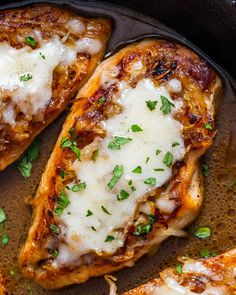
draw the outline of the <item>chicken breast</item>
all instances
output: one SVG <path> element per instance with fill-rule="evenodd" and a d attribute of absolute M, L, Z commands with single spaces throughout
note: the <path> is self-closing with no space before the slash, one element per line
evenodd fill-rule
<path fill-rule="evenodd" d="M 110 21 L 105 19 L 94 19 L 81 16 L 58 6 L 40 4 L 26 7 L 1 11 L 0 18 L 0 65 L 1 69 L 0 78 L 0 171 L 5 168 L 19 157 L 27 148 L 36 136 L 51 122 L 60 114 L 77 93 L 79 89 L 86 81 L 103 56 L 107 40 L 111 30 Z"/>
<path fill-rule="evenodd" d="M 129 291 L 124 293 L 123 295 L 177 295 L 183 294 L 190 295 L 198 294 L 207 295 L 232 295 L 236 294 L 236 275 L 235 271 L 236 267 L 236 249 L 234 249 L 215 257 L 196 260 L 180 258 L 180 260 L 183 264 L 180 272 L 173 268 L 167 269 L 160 273 L 160 278 L 156 278 L 145 284 Z M 115 295 L 116 291 L 112 282 L 111 295 Z"/>
<path fill-rule="evenodd" d="M 215 131 L 214 120 L 214 101 L 219 92 L 221 85 L 220 80 L 208 64 L 190 50 L 178 44 L 163 40 L 148 39 L 130 45 L 101 63 L 85 86 L 81 90 L 64 125 L 42 178 L 33 203 L 33 221 L 27 241 L 20 254 L 20 268 L 25 276 L 36 281 L 45 288 L 53 289 L 84 282 L 93 276 L 99 276 L 134 264 L 137 259 L 156 248 L 163 240 L 172 235 L 180 236 L 185 233 L 181 230 L 197 216 L 202 202 L 202 183 L 198 165 L 199 159 L 211 145 Z"/>
<path fill-rule="evenodd" d="M 0 295 L 4 295 L 7 294 L 6 291 L 5 287 L 5 283 L 3 279 L 1 273 L 0 276 Z"/>

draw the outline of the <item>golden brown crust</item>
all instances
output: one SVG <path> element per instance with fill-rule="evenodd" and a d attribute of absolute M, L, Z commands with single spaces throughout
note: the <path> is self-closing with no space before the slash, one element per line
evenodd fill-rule
<path fill-rule="evenodd" d="M 44 113 L 44 121 L 38 121 L 33 117 L 27 117 L 17 109 L 16 126 L 11 126 L 5 123 L 0 118 L 0 170 L 2 170 L 18 158 L 27 148 L 36 136 L 59 115 L 72 100 L 80 88 L 86 81 L 93 71 L 103 56 L 105 50 L 106 42 L 110 34 L 111 28 L 110 21 L 103 19 L 94 19 L 82 17 L 71 11 L 68 11 L 57 6 L 40 4 L 22 8 L 6 10 L 0 12 L 0 42 L 7 42 L 12 46 L 18 49 L 26 46 L 24 42 L 26 36 L 32 36 L 37 41 L 40 37 L 44 40 L 49 40 L 56 35 L 62 38 L 67 35 L 65 43 L 69 45 L 78 40 L 81 36 L 99 39 L 102 43 L 102 49 L 97 53 L 92 55 L 83 53 L 77 54 L 77 60 L 69 66 L 57 66 L 53 74 L 53 81 L 52 86 L 53 94 L 51 100 Z M 85 32 L 80 34 L 70 33 L 65 23 L 73 18 L 78 18 L 86 24 L 87 28 Z M 10 98 L 6 96 L 0 108 L 0 114 L 7 107 Z M 37 48 L 37 45 L 32 48 Z"/>
<path fill-rule="evenodd" d="M 200 272 L 184 272 L 181 274 L 174 269 L 169 268 L 165 270 L 160 273 L 160 278 L 156 278 L 143 285 L 137 287 L 122 294 L 125 295 L 150 295 L 154 294 L 158 295 L 160 291 L 160 295 L 164 294 L 160 289 L 163 285 L 166 286 L 165 279 L 168 278 L 174 278 L 181 286 L 185 286 L 189 288 L 195 294 L 200 294 L 208 288 L 213 287 L 211 288 L 223 287 L 223 293 L 219 291 L 219 294 L 230 295 L 236 294 L 235 272 L 236 258 L 236 249 L 233 249 L 218 256 L 211 258 L 196 260 L 186 260 L 183 265 L 201 263 L 208 270 L 209 274 L 205 274 L 205 275 Z"/>
<path fill-rule="evenodd" d="M 0 275 L 0 295 L 6 295 L 7 293 L 6 294 L 5 282 L 1 274 Z"/>
<path fill-rule="evenodd" d="M 211 144 L 214 134 L 214 124 L 212 99 L 220 87 L 220 80 L 209 66 L 194 53 L 180 45 L 160 40 L 148 40 L 130 45 L 102 63 L 85 86 L 80 91 L 60 135 L 42 178 L 39 188 L 33 201 L 33 223 L 30 230 L 28 239 L 20 255 L 20 268 L 26 276 L 35 280 L 46 288 L 58 288 L 75 283 L 82 283 L 90 277 L 105 274 L 122 268 L 126 266 L 132 266 L 136 260 L 153 249 L 163 240 L 171 235 L 178 235 L 180 230 L 195 218 L 201 205 L 201 178 L 198 172 L 198 161 L 201 156 Z M 93 141 L 97 134 L 102 135 L 102 130 L 97 127 L 97 123 L 106 117 L 114 114 L 115 105 L 112 100 L 116 93 L 116 85 L 117 81 L 124 81 L 134 87 L 141 78 L 148 77 L 157 85 L 166 85 L 167 81 L 173 78 L 177 78 L 182 82 L 183 90 L 179 95 L 173 95 L 173 99 L 182 98 L 183 106 L 180 112 L 176 113 L 176 119 L 183 123 L 183 136 L 187 151 L 183 161 L 174 165 L 171 178 L 167 185 L 157 189 L 144 198 L 143 202 L 156 198 L 163 194 L 168 194 L 169 199 L 175 200 L 176 210 L 169 215 L 158 212 L 158 219 L 153 225 L 151 232 L 143 240 L 133 235 L 134 228 L 128 229 L 125 246 L 112 256 L 99 257 L 92 253 L 92 262 L 61 269 L 51 269 L 52 256 L 45 246 L 45 239 L 52 234 L 49 229 L 49 224 L 56 222 L 53 215 L 53 210 L 57 199 L 58 193 L 68 180 L 74 179 L 69 167 L 76 157 L 69 149 L 61 149 L 60 145 L 63 137 L 71 136 L 67 134 L 73 126 L 73 131 L 78 137 L 78 147 L 82 148 Z M 115 82 L 106 88 L 101 82 L 104 72 L 114 66 L 119 67 L 119 74 Z M 132 63 L 140 59 L 144 66 L 140 71 L 130 70 Z M 69 176 L 62 180 L 59 176 L 61 169 L 66 170 Z M 104 105 L 97 102 L 102 97 L 106 97 Z M 204 127 L 207 122 L 211 124 L 211 130 Z"/>

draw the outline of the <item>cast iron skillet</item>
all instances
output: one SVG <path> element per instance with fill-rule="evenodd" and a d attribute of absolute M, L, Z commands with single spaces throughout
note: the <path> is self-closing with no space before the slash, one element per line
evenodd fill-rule
<path fill-rule="evenodd" d="M 107 2 L 97 1 L 67 0 L 45 0 L 41 2 L 52 2 L 65 5 L 78 10 L 78 13 L 107 16 L 113 20 L 113 32 L 108 48 L 108 52 L 115 48 L 122 41 L 128 41 L 148 34 L 153 36 L 170 38 L 188 45 L 209 61 L 222 78 L 224 91 L 220 104 L 217 119 L 217 133 L 213 146 L 202 161 L 209 165 L 209 175 L 205 180 L 204 204 L 199 216 L 192 226 L 188 228 L 189 237 L 185 239 L 171 238 L 164 242 L 156 254 L 139 260 L 133 268 L 121 270 L 115 274 L 118 279 L 120 292 L 141 284 L 153 277 L 167 265 L 174 265 L 178 255 L 187 255 L 198 258 L 201 248 L 207 248 L 218 253 L 236 246 L 236 186 L 231 185 L 236 177 L 236 106 L 235 83 L 228 73 L 223 71 L 222 67 L 230 72 L 231 76 L 236 77 L 236 61 L 235 57 L 236 47 L 236 8 L 231 1 L 221 0 L 204 1 L 190 0 L 133 0 L 107 1 L 116 2 L 117 6 Z M 24 240 L 30 224 L 31 211 L 24 203 L 24 198 L 32 194 L 40 178 L 66 115 L 65 113 L 46 129 L 39 137 L 41 142 L 40 155 L 34 166 L 31 178 L 24 180 L 17 170 L 15 163 L 0 173 L 0 206 L 5 209 L 7 216 L 5 231 L 10 235 L 10 241 L 6 247 L 0 247 L 0 270 L 7 279 L 7 285 L 12 295 L 29 294 L 32 287 L 34 295 L 58 294 L 63 295 L 99 295 L 108 294 L 108 287 L 102 278 L 91 279 L 87 283 L 64 290 L 49 292 L 42 289 L 34 283 L 30 283 L 23 279 L 17 267 L 17 261 L 19 250 Z M 192 234 L 195 228 L 206 225 L 212 227 L 213 235 L 211 239 L 203 241 L 194 238 Z M 9 3 L 17 3 L 13 6 L 40 1 L 34 0 L 17 1 L 13 0 L 1 1 L 0 6 Z M 158 20 L 172 27 L 178 34 L 164 26 Z M 209 55 L 211 59 L 194 46 L 195 44 Z M 15 276 L 8 275 L 11 270 L 15 272 Z M 126 6 L 133 8 L 140 12 L 129 10 Z M 194 44 L 190 44 L 186 39 L 186 37 Z M 213 62 L 213 58 L 221 67 Z"/>

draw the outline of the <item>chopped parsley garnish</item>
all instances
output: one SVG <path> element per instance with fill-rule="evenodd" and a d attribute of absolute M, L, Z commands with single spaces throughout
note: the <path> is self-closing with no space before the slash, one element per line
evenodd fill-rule
<path fill-rule="evenodd" d="M 15 275 L 15 271 L 11 269 L 9 271 L 10 276 L 14 276 Z"/>
<path fill-rule="evenodd" d="M 121 144 L 122 145 L 126 144 L 132 140 L 131 138 L 127 138 L 116 136 L 109 142 L 108 147 L 109 149 L 118 150 L 122 149 L 121 148 Z"/>
<path fill-rule="evenodd" d="M 150 177 L 151 178 L 147 178 L 145 181 L 144 179 L 144 183 L 150 185 L 151 186 L 155 186 L 156 184 L 156 178 Z"/>
<path fill-rule="evenodd" d="M 209 174 L 209 166 L 207 165 L 202 165 L 202 172 L 205 177 L 207 177 Z"/>
<path fill-rule="evenodd" d="M 62 214 L 64 210 L 70 203 L 70 201 L 66 193 L 64 192 L 60 192 L 59 196 L 57 200 L 57 205 L 55 209 L 54 208 L 54 213 L 58 216 L 62 215 Z"/>
<path fill-rule="evenodd" d="M 93 161 L 97 161 L 96 160 L 99 154 L 99 149 L 95 149 L 97 150 L 93 151 L 92 156 Z"/>
<path fill-rule="evenodd" d="M 93 226 L 91 226 L 91 229 L 95 231 L 96 231 L 95 227 Z"/>
<path fill-rule="evenodd" d="M 179 263 L 176 267 L 176 271 L 180 274 L 182 274 L 182 265 L 180 264 Z"/>
<path fill-rule="evenodd" d="M 34 46 L 32 47 L 36 46 L 36 41 L 32 36 L 28 36 L 26 37 L 25 38 L 25 44 L 30 46 Z"/>
<path fill-rule="evenodd" d="M 140 125 L 135 124 L 131 126 L 132 133 L 133 132 L 140 132 L 144 130 L 139 126 Z"/>
<path fill-rule="evenodd" d="M 155 222 L 156 218 L 154 215 L 150 214 L 149 216 L 149 220 L 147 224 L 138 224 L 136 227 L 135 231 L 133 233 L 134 236 L 141 236 L 145 237 L 152 229 L 153 223 Z"/>
<path fill-rule="evenodd" d="M 68 148 L 75 153 L 78 159 L 79 161 L 80 159 L 80 150 L 77 146 L 77 144 L 74 140 L 73 142 L 66 137 L 63 137 L 61 141 L 61 148 Z"/>
<path fill-rule="evenodd" d="M 137 166 L 134 170 L 131 171 L 134 173 L 141 174 L 142 172 L 142 167 L 141 166 Z"/>
<path fill-rule="evenodd" d="M 147 157 L 145 163 L 147 164 L 150 159 L 150 157 Z"/>
<path fill-rule="evenodd" d="M 78 192 L 84 190 L 86 188 L 86 184 L 87 183 L 83 182 L 72 186 L 71 189 L 73 192 Z"/>
<path fill-rule="evenodd" d="M 157 149 L 156 152 L 156 156 L 160 154 L 161 152 L 161 150 Z"/>
<path fill-rule="evenodd" d="M 60 232 L 60 231 L 59 227 L 54 224 L 50 224 L 49 227 L 54 234 L 59 234 Z"/>
<path fill-rule="evenodd" d="M 175 105 L 169 101 L 166 97 L 161 95 L 160 97 L 161 99 L 162 107 L 161 105 L 160 109 L 163 113 L 165 115 L 170 113 L 171 111 L 171 107 L 175 107 Z"/>
<path fill-rule="evenodd" d="M 210 122 L 206 123 L 202 126 L 205 128 L 209 130 L 212 130 L 213 129 L 211 124 L 209 123 Z"/>
<path fill-rule="evenodd" d="M 153 170 L 157 172 L 161 172 L 165 170 L 166 169 L 160 168 L 154 168 Z"/>
<path fill-rule="evenodd" d="M 209 238 L 211 237 L 211 228 L 209 227 L 200 227 L 194 232 L 194 236 L 195 236 L 202 239 Z"/>
<path fill-rule="evenodd" d="M 63 170 L 60 170 L 59 173 L 59 175 L 63 180 L 67 174 L 68 175 L 68 173 L 67 173 Z"/>
<path fill-rule="evenodd" d="M 106 99 L 105 97 L 101 97 L 100 99 L 99 97 L 98 103 L 102 104 L 103 103 L 107 100 Z"/>
<path fill-rule="evenodd" d="M 129 197 L 129 193 L 122 189 L 121 190 L 120 192 L 117 196 L 118 201 L 121 201 L 127 199 Z"/>
<path fill-rule="evenodd" d="M 165 155 L 163 159 L 163 163 L 168 167 L 172 167 L 171 166 L 173 162 L 173 155 L 168 151 Z"/>
<path fill-rule="evenodd" d="M 73 127 L 71 128 L 70 129 L 68 132 L 71 136 L 74 142 L 75 141 L 77 140 L 77 136 L 75 132 L 75 128 Z"/>
<path fill-rule="evenodd" d="M 22 175 L 22 176 L 26 178 L 30 177 L 33 166 L 33 165 L 31 161 L 28 161 L 27 157 L 23 157 L 21 161 L 18 163 L 17 167 L 20 172 Z"/>
<path fill-rule="evenodd" d="M 6 220 L 6 216 L 4 211 L 1 207 L 0 210 L 0 223 L 4 222 Z"/>
<path fill-rule="evenodd" d="M 7 234 L 3 234 L 2 237 L 2 245 L 6 245 L 9 241 L 9 236 Z"/>
<path fill-rule="evenodd" d="M 133 184 L 132 180 L 130 179 L 128 183 L 128 184 L 133 192 L 134 191 L 136 190 L 136 189 L 134 185 Z"/>
<path fill-rule="evenodd" d="M 35 139 L 23 157 L 18 163 L 17 167 L 23 177 L 27 178 L 30 177 L 33 166 L 33 163 L 37 158 L 39 154 L 40 142 L 38 139 Z"/>
<path fill-rule="evenodd" d="M 94 213 L 90 210 L 87 210 L 86 218 L 87 217 L 94 215 L 92 214 Z"/>
<path fill-rule="evenodd" d="M 70 141 L 67 137 L 63 137 L 61 141 L 61 148 L 68 148 L 72 146 L 72 144 L 71 139 Z"/>
<path fill-rule="evenodd" d="M 105 240 L 104 242 L 110 242 L 114 240 L 116 238 L 112 237 L 114 236 L 108 235 Z"/>
<path fill-rule="evenodd" d="M 112 215 L 102 204 L 101 208 L 103 211 L 105 213 L 109 215 Z"/>
<path fill-rule="evenodd" d="M 21 82 L 25 82 L 31 80 L 33 77 L 31 73 L 27 73 L 20 75 L 20 80 Z"/>
<path fill-rule="evenodd" d="M 181 145 L 178 143 L 180 142 L 175 141 L 173 141 L 172 146 L 173 147 Z"/>
<path fill-rule="evenodd" d="M 116 165 L 113 171 L 113 176 L 110 180 L 108 184 L 108 187 L 111 189 L 113 189 L 116 184 L 122 176 L 124 173 L 124 169 L 123 165 Z"/>
<path fill-rule="evenodd" d="M 150 101 L 146 101 L 146 104 L 150 111 L 151 111 L 155 110 L 157 103 L 157 101 L 153 101 L 149 100 Z"/>
<path fill-rule="evenodd" d="M 51 253 L 53 258 L 54 258 L 58 257 L 59 253 L 59 252 L 56 248 L 55 251 L 54 249 L 52 253 Z"/>
<path fill-rule="evenodd" d="M 214 257 L 218 255 L 213 251 L 208 250 L 210 249 L 202 249 L 200 252 L 200 256 L 203 258 Z"/>
<path fill-rule="evenodd" d="M 43 60 L 44 59 L 46 58 L 45 55 L 40 52 L 39 51 L 39 54 Z"/>

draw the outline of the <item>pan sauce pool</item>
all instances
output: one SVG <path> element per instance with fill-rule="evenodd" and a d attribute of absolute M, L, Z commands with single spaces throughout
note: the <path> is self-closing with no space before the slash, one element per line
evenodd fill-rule
<path fill-rule="evenodd" d="M 121 292 L 144 282 L 156 276 L 157 272 L 167 266 L 177 264 L 177 255 L 187 255 L 198 258 L 200 249 L 206 248 L 219 253 L 236 245 L 236 186 L 233 181 L 236 177 L 236 95 L 234 90 L 236 86 L 225 73 L 210 61 L 219 73 L 223 81 L 223 95 L 220 101 L 216 118 L 217 132 L 213 145 L 201 162 L 209 164 L 209 176 L 205 178 L 205 189 L 203 206 L 200 214 L 196 221 L 188 228 L 189 238 L 170 238 L 162 244 L 158 252 L 151 256 L 144 257 L 137 262 L 135 266 L 129 269 L 124 269 L 116 273 L 119 284 L 119 291 Z M 64 113 L 39 136 L 41 142 L 40 155 L 34 166 L 32 176 L 26 180 L 20 175 L 14 163 L 4 171 L 0 173 L 0 207 L 4 208 L 7 218 L 3 232 L 11 236 L 8 245 L 0 247 L 0 269 L 6 279 L 9 294 L 31 294 L 44 295 L 49 294 L 70 295 L 74 294 L 81 295 L 102 295 L 108 293 L 108 287 L 103 278 L 92 279 L 84 284 L 54 292 L 41 289 L 37 284 L 27 282 L 19 273 L 17 260 L 20 248 L 25 239 L 30 225 L 31 211 L 24 203 L 24 198 L 32 195 L 38 183 L 66 115 Z M 78 4 L 68 5 L 73 9 L 77 9 L 80 13 L 106 16 L 113 19 L 113 31 L 108 50 L 108 54 L 114 48 L 118 49 L 131 40 L 150 35 L 165 38 L 171 38 L 186 44 L 185 40 L 178 35 L 155 20 L 127 9 L 122 9 L 112 5 L 104 6 L 105 4 L 89 2 L 89 7 L 85 0 Z M 197 226 L 211 226 L 213 233 L 211 240 L 201 240 L 194 238 L 191 234 Z M 22 5 L 39 1 L 21 2 Z"/>

